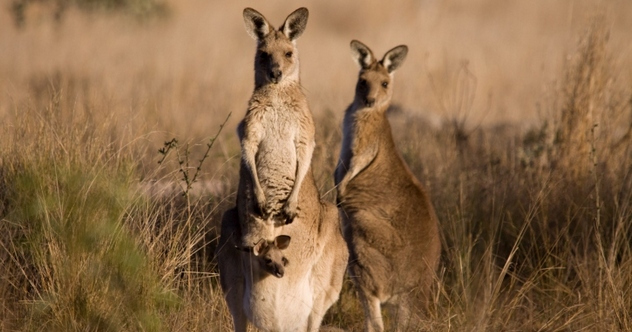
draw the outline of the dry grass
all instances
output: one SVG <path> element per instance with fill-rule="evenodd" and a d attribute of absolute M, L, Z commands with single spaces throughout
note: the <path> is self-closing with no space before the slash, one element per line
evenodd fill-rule
<path fill-rule="evenodd" d="M 352 97 L 357 71 L 349 56 L 348 42 L 358 38 L 380 53 L 398 44 L 407 43 L 411 52 L 395 79 L 394 107 L 390 117 L 399 148 L 414 172 L 429 189 L 441 222 L 444 248 L 434 300 L 420 330 L 533 331 L 623 331 L 632 330 L 632 173 L 632 62 L 630 37 L 632 5 L 626 1 L 394 1 L 309 3 L 310 23 L 300 41 L 302 79 L 318 129 L 313 168 L 324 198 L 333 200 L 331 175 L 337 159 L 342 113 Z M 137 22 L 124 15 L 87 14 L 70 8 L 58 23 L 51 9 L 37 2 L 26 11 L 26 26 L 16 30 L 5 7 L 0 12 L 0 266 L 0 330 L 112 331 L 135 330 L 173 331 L 230 330 L 231 320 L 220 292 L 212 258 L 218 216 L 233 203 L 240 149 L 233 129 L 243 115 L 253 84 L 254 43 L 242 28 L 241 9 L 253 5 L 277 25 L 298 5 L 288 1 L 254 4 L 243 1 L 224 3 L 195 0 L 169 3 L 171 15 L 163 20 Z M 356 331 L 362 328 L 362 311 L 348 282 L 338 303 L 329 311 L 325 323 Z M 183 173 L 194 174 L 202 158 L 198 180 L 183 197 Z M 160 165 L 158 150 L 174 137 L 180 142 Z M 205 159 L 203 154 L 230 112 L 230 118 Z"/>

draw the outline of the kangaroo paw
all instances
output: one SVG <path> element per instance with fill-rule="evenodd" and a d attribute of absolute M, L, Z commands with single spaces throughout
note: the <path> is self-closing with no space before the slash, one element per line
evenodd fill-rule
<path fill-rule="evenodd" d="M 287 201 L 285 205 L 284 205 L 282 213 L 285 218 L 285 224 L 289 224 L 292 223 L 297 216 L 298 214 L 298 209 L 296 205 L 297 204 L 291 204 Z"/>

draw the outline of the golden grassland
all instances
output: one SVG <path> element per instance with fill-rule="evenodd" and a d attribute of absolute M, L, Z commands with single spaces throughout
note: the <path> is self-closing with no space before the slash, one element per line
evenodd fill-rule
<path fill-rule="evenodd" d="M 342 113 L 353 97 L 357 69 L 349 54 L 349 41 L 358 38 L 380 55 L 396 45 L 407 44 L 411 52 L 396 76 L 391 119 L 397 145 L 413 172 L 427 186 L 440 219 L 444 246 L 432 303 L 418 330 L 465 331 L 632 331 L 632 34 L 632 4 L 628 1 L 521 1 L 481 0 L 359 1 L 302 3 L 311 10 L 307 30 L 299 40 L 301 77 L 318 130 L 312 167 L 324 199 L 334 200 L 332 175 L 340 145 Z M 53 8 L 43 0 L 26 8 L 26 24 L 18 30 L 5 7 L 0 11 L 0 331 L 228 331 L 233 326 L 221 294 L 212 256 L 220 214 L 234 202 L 240 150 L 235 131 L 253 87 L 254 41 L 244 32 L 241 9 L 252 6 L 277 25 L 300 4 L 288 1 L 265 2 L 169 1 L 167 16 L 139 21 L 116 13 L 82 12 L 70 6 L 60 22 L 53 20 Z M 362 311 L 347 280 L 339 302 L 331 308 L 324 323 L 357 332 L 363 328 Z"/>

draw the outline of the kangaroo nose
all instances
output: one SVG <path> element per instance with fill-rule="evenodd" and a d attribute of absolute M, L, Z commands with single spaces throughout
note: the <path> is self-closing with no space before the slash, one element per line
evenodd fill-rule
<path fill-rule="evenodd" d="M 274 83 L 278 83 L 281 79 L 282 75 L 282 73 L 280 69 L 273 69 L 269 72 L 269 76 L 270 80 Z"/>
<path fill-rule="evenodd" d="M 373 98 L 365 98 L 364 102 L 367 107 L 372 107 L 374 105 L 375 101 L 375 99 Z"/>

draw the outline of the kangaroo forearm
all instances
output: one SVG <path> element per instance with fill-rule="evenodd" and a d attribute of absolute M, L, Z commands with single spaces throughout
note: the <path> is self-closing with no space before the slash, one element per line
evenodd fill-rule
<path fill-rule="evenodd" d="M 299 150 L 297 154 L 300 158 L 297 158 L 297 164 L 295 182 L 290 195 L 291 199 L 298 198 L 298 194 L 303 181 L 308 171 L 311 164 L 311 160 L 313 153 L 315 143 L 312 142 L 303 148 Z"/>
<path fill-rule="evenodd" d="M 257 171 L 255 159 L 255 151 L 247 145 L 245 143 L 242 147 L 243 153 L 243 160 L 244 164 L 250 175 L 253 187 L 253 190 L 258 191 L 261 189 L 258 176 Z"/>
<path fill-rule="evenodd" d="M 367 149 L 365 153 L 352 157 L 350 161 L 349 169 L 348 169 L 338 185 L 338 194 L 344 194 L 346 190 L 348 183 L 367 167 L 373 160 L 377 154 L 377 147 L 372 147 Z"/>

